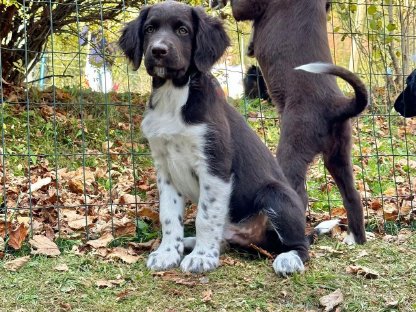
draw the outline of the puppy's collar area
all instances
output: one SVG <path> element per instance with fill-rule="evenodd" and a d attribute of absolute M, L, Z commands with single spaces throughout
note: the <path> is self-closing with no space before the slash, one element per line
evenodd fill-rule
<path fill-rule="evenodd" d="M 159 79 L 153 78 L 153 85 L 157 84 L 157 87 L 154 86 L 151 94 L 147 104 L 147 108 L 151 111 L 153 110 L 157 110 L 158 114 L 162 114 L 162 112 L 170 114 L 171 116 L 176 115 L 178 109 L 184 106 L 188 100 L 190 80 L 188 76 L 188 79 L 186 83 L 179 85 L 181 86 L 176 85 L 172 79 Z"/>
<path fill-rule="evenodd" d="M 162 78 L 158 76 L 153 76 L 152 83 L 152 87 L 153 89 L 157 89 L 163 86 L 167 81 L 171 81 L 173 85 L 174 86 L 179 88 L 184 86 L 188 84 L 198 73 L 191 73 L 187 72 L 184 76 L 177 78 L 165 79 L 167 78 Z"/>

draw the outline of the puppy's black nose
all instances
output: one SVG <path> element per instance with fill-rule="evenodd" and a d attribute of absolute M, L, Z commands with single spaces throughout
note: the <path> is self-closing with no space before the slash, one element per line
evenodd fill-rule
<path fill-rule="evenodd" d="M 166 56 L 168 52 L 168 47 L 165 45 L 160 43 L 155 45 L 154 45 L 151 50 L 152 54 L 155 58 L 162 58 Z"/>

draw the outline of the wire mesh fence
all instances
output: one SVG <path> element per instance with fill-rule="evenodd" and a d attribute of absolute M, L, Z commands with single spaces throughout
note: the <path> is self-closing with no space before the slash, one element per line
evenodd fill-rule
<path fill-rule="evenodd" d="M 108 2 L 99 0 L 45 1 L 8 0 L 1 3 L 0 53 L 1 147 L 0 235 L 4 238 L 14 231 L 29 231 L 30 235 L 41 234 L 51 238 L 94 239 L 108 233 L 121 239 L 129 237 L 144 241 L 157 236 L 157 209 L 158 199 L 155 174 L 146 141 L 141 137 L 140 126 L 151 81 L 143 69 L 133 73 L 116 44 L 123 23 L 134 18 L 145 1 L 127 1 Z M 400 117 L 393 109 L 394 101 L 405 85 L 405 79 L 415 66 L 416 42 L 416 27 L 415 0 L 371 1 L 333 1 L 328 14 L 328 34 L 334 62 L 359 74 L 369 87 L 372 106 L 354 122 L 353 162 L 357 188 L 360 192 L 366 211 L 366 222 L 368 230 L 395 233 L 402 227 L 416 227 L 414 193 L 416 186 L 416 120 Z M 233 44 L 213 70 L 229 99 L 230 105 L 236 106 L 270 149 L 274 152 L 279 138 L 279 118 L 275 108 L 259 89 L 261 77 L 257 70 L 252 78 L 246 71 L 257 62 L 245 55 L 252 26 L 248 23 L 236 23 L 232 18 L 230 8 L 226 7 L 221 12 L 206 10 L 223 19 Z M 329 215 L 345 220 L 346 214 L 339 192 L 318 158 L 310 168 L 308 176 L 309 216 L 311 220 Z M 185 222 L 192 222 L 196 208 L 190 204 Z M 243 80 L 250 78 L 255 90 L 244 90 Z M 349 87 L 340 82 L 346 93 Z M 208 5 L 199 0 L 196 4 Z"/>

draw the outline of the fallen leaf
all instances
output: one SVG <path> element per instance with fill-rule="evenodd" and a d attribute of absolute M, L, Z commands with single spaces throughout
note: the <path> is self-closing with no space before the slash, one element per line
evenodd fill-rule
<path fill-rule="evenodd" d="M 5 222 L 4 219 L 1 219 L 0 222 L 0 237 L 5 238 L 6 234 L 9 234 L 11 232 L 12 228 L 12 226 L 10 222 Z"/>
<path fill-rule="evenodd" d="M 120 247 L 116 247 L 108 254 L 106 258 L 111 259 L 119 259 L 126 263 L 131 264 L 136 263 L 139 259 L 143 258 L 139 256 L 134 256 L 129 254 L 127 249 Z"/>
<path fill-rule="evenodd" d="M 32 248 L 31 254 L 40 254 L 44 255 L 51 256 L 51 257 L 60 255 L 60 252 L 56 244 L 45 236 L 40 235 L 36 235 L 28 242 L 31 244 Z"/>
<path fill-rule="evenodd" d="M 322 250 L 335 254 L 342 254 L 345 252 L 338 250 L 331 248 L 333 247 L 327 246 L 317 246 L 318 249 Z"/>
<path fill-rule="evenodd" d="M 156 245 L 159 245 L 160 243 L 160 239 L 158 238 L 156 239 L 152 239 L 146 242 L 140 243 L 134 242 L 130 242 L 129 241 L 128 246 L 134 250 L 134 252 L 150 251 L 155 250 Z"/>
<path fill-rule="evenodd" d="M 81 179 L 75 178 L 68 181 L 68 186 L 71 191 L 78 194 L 83 194 L 84 192 L 84 185 Z"/>
<path fill-rule="evenodd" d="M 243 266 L 243 264 L 239 261 L 230 257 L 226 256 L 220 258 L 220 265 L 224 265 L 237 266 Z"/>
<path fill-rule="evenodd" d="M 212 300 L 212 294 L 213 296 L 212 290 L 208 289 L 208 290 L 202 292 L 202 297 L 203 295 L 202 300 L 204 302 L 208 302 Z"/>
<path fill-rule="evenodd" d="M 332 311 L 343 302 L 344 298 L 342 293 L 340 289 L 335 290 L 335 291 L 328 295 L 321 297 L 319 300 L 321 306 L 324 307 L 324 312 L 328 312 Z"/>
<path fill-rule="evenodd" d="M 409 204 L 404 204 L 404 205 L 400 207 L 400 214 L 403 215 L 408 215 L 411 211 L 413 207 Z"/>
<path fill-rule="evenodd" d="M 372 201 L 370 205 L 370 207 L 371 209 L 376 211 L 382 208 L 382 205 L 378 199 L 376 199 Z"/>
<path fill-rule="evenodd" d="M 384 218 L 387 221 L 394 221 L 397 219 L 399 212 L 395 204 L 390 204 L 386 205 L 385 203 L 383 212 Z"/>
<path fill-rule="evenodd" d="M 116 295 L 116 301 L 121 301 L 127 298 L 132 292 L 132 290 L 131 289 L 127 289 L 121 292 Z"/>
<path fill-rule="evenodd" d="M 368 279 L 376 279 L 380 276 L 379 273 L 366 267 L 362 266 L 359 266 L 351 265 L 346 268 L 346 272 L 350 274 L 354 274 L 362 276 Z"/>
<path fill-rule="evenodd" d="M 109 281 L 103 280 L 99 280 L 97 281 L 96 281 L 95 285 L 100 288 L 109 288 L 113 287 L 112 283 Z"/>
<path fill-rule="evenodd" d="M 123 194 L 120 198 L 119 200 L 119 204 L 132 204 L 139 203 L 141 200 L 139 196 L 138 195 L 134 196 L 136 195 L 127 194 Z"/>
<path fill-rule="evenodd" d="M 32 193 L 35 192 L 40 189 L 50 184 L 52 180 L 51 177 L 45 177 L 47 178 L 40 179 L 36 182 L 30 185 L 30 189 Z"/>
<path fill-rule="evenodd" d="M 146 206 L 147 207 L 141 207 L 138 211 L 138 215 L 143 218 L 144 217 L 145 217 L 156 223 L 159 222 L 159 214 L 151 208 Z"/>
<path fill-rule="evenodd" d="M 65 264 L 61 264 L 57 265 L 55 268 L 54 267 L 55 271 L 62 272 L 67 272 L 69 269 L 67 265 Z"/>
<path fill-rule="evenodd" d="M 201 284 L 205 284 L 209 283 L 209 278 L 205 276 L 203 278 L 202 276 L 199 280 L 199 281 Z"/>
<path fill-rule="evenodd" d="M 347 213 L 346 214 L 346 209 L 343 207 L 337 207 L 332 209 L 331 210 L 331 216 L 334 217 L 345 217 Z"/>
<path fill-rule="evenodd" d="M 24 256 L 26 257 L 21 257 L 11 261 L 6 262 L 4 265 L 4 267 L 6 270 L 15 272 L 22 267 L 30 260 L 30 256 Z"/>
<path fill-rule="evenodd" d="M 5 249 L 5 243 L 4 239 L 0 236 L 0 252 L 4 251 Z"/>
<path fill-rule="evenodd" d="M 386 308 L 391 309 L 397 308 L 399 304 L 399 301 L 398 300 L 394 300 L 394 301 L 387 302 L 386 304 Z"/>
<path fill-rule="evenodd" d="M 114 238 L 112 234 L 110 233 L 106 233 L 99 238 L 99 239 L 94 240 L 90 240 L 86 242 L 86 244 L 94 248 L 100 248 L 107 247 L 107 246 L 110 242 L 114 240 Z"/>
<path fill-rule="evenodd" d="M 111 288 L 114 286 L 119 286 L 126 281 L 123 279 L 117 279 L 115 280 L 100 280 L 96 281 L 95 285 L 100 288 Z"/>
<path fill-rule="evenodd" d="M 369 255 L 367 251 L 366 250 L 362 250 L 357 256 L 357 258 L 361 258 Z"/>
<path fill-rule="evenodd" d="M 92 225 L 97 218 L 96 216 L 87 216 L 87 217 L 80 215 L 77 214 L 77 219 L 72 220 L 68 221 L 68 225 L 71 229 L 75 230 L 79 230 Z"/>
<path fill-rule="evenodd" d="M 9 237 L 8 244 L 11 247 L 16 250 L 18 250 L 21 248 L 22 244 L 26 237 L 28 233 L 28 228 L 24 225 L 26 224 L 21 223 L 18 228 L 17 228 L 9 233 Z"/>
<path fill-rule="evenodd" d="M 392 187 L 390 188 L 389 188 L 383 192 L 383 195 L 388 196 L 395 196 L 396 194 L 396 188 Z"/>
<path fill-rule="evenodd" d="M 172 280 L 176 283 L 175 284 L 181 285 L 188 286 L 192 287 L 198 285 L 198 282 L 194 280 L 189 279 L 185 279 L 177 278 L 179 279 L 174 279 Z"/>

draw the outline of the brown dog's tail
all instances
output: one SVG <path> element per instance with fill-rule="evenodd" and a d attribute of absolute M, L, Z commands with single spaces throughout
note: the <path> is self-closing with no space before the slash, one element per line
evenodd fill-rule
<path fill-rule="evenodd" d="M 296 70 L 301 70 L 313 73 L 322 74 L 320 73 L 333 75 L 341 78 L 349 83 L 353 88 L 355 92 L 355 97 L 346 99 L 345 107 L 339 107 L 339 111 L 337 113 L 336 119 L 343 120 L 354 117 L 360 114 L 367 107 L 368 103 L 368 92 L 366 87 L 359 77 L 350 71 L 342 67 L 338 66 L 328 63 L 311 63 L 294 68 Z"/>

